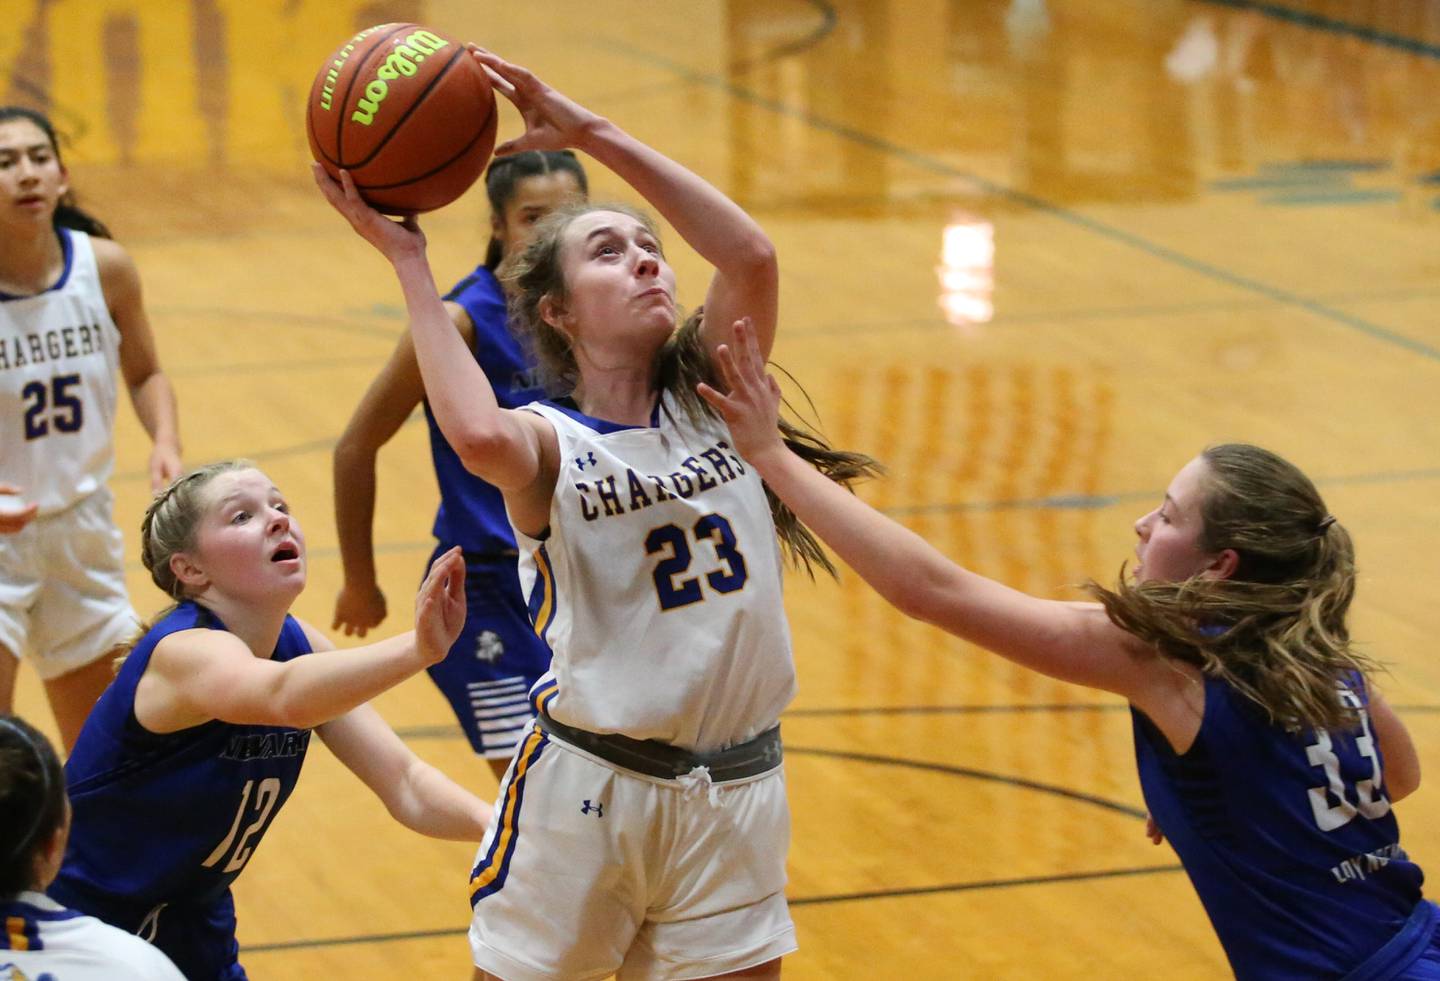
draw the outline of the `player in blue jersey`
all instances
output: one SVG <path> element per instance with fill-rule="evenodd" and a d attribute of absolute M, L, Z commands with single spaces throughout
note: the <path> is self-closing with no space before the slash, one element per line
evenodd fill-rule
<path fill-rule="evenodd" d="M 366 701 L 445 656 L 464 620 L 464 563 L 457 548 L 436 561 L 416 598 L 415 631 L 359 648 L 337 651 L 322 634 L 287 613 L 306 582 L 305 540 L 283 497 L 264 474 L 241 460 L 192 470 L 153 500 L 142 525 L 142 554 L 154 582 L 177 602 L 138 640 L 87 721 L 65 769 L 74 818 L 64 864 L 50 894 L 61 902 L 149 940 L 169 955 L 191 981 L 245 978 L 238 959 L 231 884 L 246 865 L 297 781 L 313 729 L 336 756 L 371 788 L 401 824 L 433 837 L 473 841 L 483 836 L 492 809 L 415 756 Z"/>
<path fill-rule="evenodd" d="M 152 490 L 159 491 L 181 471 L 176 401 L 157 354 L 134 261 L 99 221 L 75 205 L 53 126 L 43 114 L 22 107 L 0 106 L 0 447 L 0 662 L 0 712 L 11 706 L 19 657 L 27 654 L 41 679 L 66 748 L 72 745 L 89 710 L 112 677 L 108 654 L 134 632 L 136 620 L 125 590 L 121 533 L 114 523 L 108 481 L 114 468 L 113 430 L 119 376 L 140 421 L 153 442 L 148 469 Z"/>
<path fill-rule="evenodd" d="M 1440 979 L 1440 909 L 1421 897 L 1422 872 L 1402 850 L 1392 805 L 1419 786 L 1419 758 L 1402 722 L 1368 681 L 1373 664 L 1351 646 L 1345 618 L 1355 587 L 1352 540 L 1299 469 L 1266 450 L 1246 445 L 1211 446 L 1178 472 L 1159 507 L 1138 519 L 1135 576 L 1111 589 L 1089 584 L 1098 605 L 1033 598 L 959 567 L 907 529 L 820 478 L 773 437 L 779 391 L 752 332 L 742 321 L 719 358 L 730 392 L 703 391 L 725 418 L 743 457 L 822 539 L 899 610 L 1052 677 L 1124 695 L 1131 704 L 1141 785 L 1158 833 L 1170 839 L 1203 902 L 1238 979 Z"/>
<path fill-rule="evenodd" d="M 77 911 L 65 908 L 43 893 L 58 872 L 71 824 L 63 770 L 52 746 L 43 735 L 17 716 L 0 715 L 0 979 L 61 979 L 65 981 L 183 981 L 183 976 L 163 953 L 141 939 Z"/>
<path fill-rule="evenodd" d="M 427 671 L 448 701 L 477 755 L 486 759 L 497 778 L 503 774 L 518 740 L 533 718 L 528 690 L 550 667 L 550 649 L 532 630 L 516 571 L 516 546 L 499 490 L 465 469 L 425 403 L 424 407 L 441 500 L 432 531 L 438 542 L 431 563 L 454 546 L 462 547 L 466 562 L 467 620 L 447 658 Z M 497 274 L 505 260 L 525 249 L 539 220 L 559 206 L 586 198 L 587 179 L 579 160 L 569 151 L 534 151 L 496 158 L 486 174 L 486 189 L 492 212 L 492 235 L 484 262 L 445 295 L 445 308 L 502 403 L 508 409 L 527 404 L 543 394 L 519 342 L 507 327 L 506 297 Z M 387 605 L 376 579 L 372 540 L 376 455 L 425 397 L 413 342 L 407 331 L 359 404 L 336 447 L 334 459 L 335 513 L 344 574 L 332 627 L 361 636 L 384 620 Z"/>

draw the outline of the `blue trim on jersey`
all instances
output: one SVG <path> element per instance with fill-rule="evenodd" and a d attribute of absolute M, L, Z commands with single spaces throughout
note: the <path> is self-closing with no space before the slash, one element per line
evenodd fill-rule
<path fill-rule="evenodd" d="M 71 275 L 73 267 L 74 251 L 73 241 L 71 237 L 75 233 L 68 228 L 58 227 L 56 231 L 62 251 L 63 261 L 62 274 L 54 284 L 37 294 L 17 295 L 0 291 L 0 302 L 26 299 L 63 289 Z"/>
<path fill-rule="evenodd" d="M 515 758 L 498 799 L 504 802 L 496 830 L 485 856 L 473 869 L 470 879 L 472 908 L 487 896 L 499 891 L 505 883 L 520 833 L 520 816 L 527 778 L 530 770 L 540 757 L 549 741 L 547 736 L 536 727 Z"/>
<path fill-rule="evenodd" d="M 548 630 L 554 621 L 558 607 L 558 600 L 553 571 L 545 546 L 541 545 L 534 554 L 537 571 L 536 580 L 528 600 L 528 609 L 536 635 L 548 645 Z"/>
<path fill-rule="evenodd" d="M 534 708 L 537 713 L 546 711 L 558 693 L 558 680 L 552 679 L 546 680 L 542 679 L 531 691 L 530 699 Z"/>
<path fill-rule="evenodd" d="M 562 412 L 572 419 L 600 434 L 611 434 L 625 431 L 658 427 L 659 421 L 660 403 L 658 399 L 651 411 L 651 420 L 648 426 L 621 424 L 585 414 L 571 396 L 540 400 L 543 404 Z"/>
<path fill-rule="evenodd" d="M 468 553 L 491 555 L 513 551 L 516 546 L 499 490 L 468 471 L 441 432 L 427 399 L 423 404 L 429 432 L 432 459 L 441 497 L 432 532 L 445 548 L 458 544 Z M 502 408 L 518 408 L 544 396 L 520 342 L 509 332 L 505 296 L 493 273 L 482 265 L 458 283 L 444 298 L 465 308 L 475 331 L 471 352 L 484 372 Z"/>
<path fill-rule="evenodd" d="M 44 949 L 39 927 L 39 920 L 51 918 L 38 915 L 43 912 L 25 905 L 17 915 L 4 915 L 3 928 L 0 932 L 0 949 L 23 951 L 38 951 Z"/>

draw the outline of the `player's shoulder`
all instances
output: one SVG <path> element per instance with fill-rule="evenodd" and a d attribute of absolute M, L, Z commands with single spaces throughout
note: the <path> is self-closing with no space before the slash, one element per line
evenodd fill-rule
<path fill-rule="evenodd" d="M 135 269 L 135 264 L 128 251 L 119 243 L 112 239 L 95 236 L 86 236 L 94 253 L 97 265 L 103 273 L 107 270 L 122 268 Z M 71 233 L 74 238 L 84 233 Z"/>
<path fill-rule="evenodd" d="M 309 644 L 311 651 L 317 652 L 322 651 L 335 650 L 337 645 L 323 632 L 305 620 L 292 615 L 287 619 L 293 622 L 300 630 Z"/>
<path fill-rule="evenodd" d="M 111 239 L 91 236 L 90 241 L 99 277 L 107 295 L 119 290 L 134 291 L 139 289 L 140 282 L 138 268 L 129 253 L 123 246 Z"/>
<path fill-rule="evenodd" d="M 184 981 L 183 975 L 163 952 L 139 937 L 86 915 L 68 917 L 55 925 L 51 950 L 56 956 L 75 955 L 67 960 L 93 961 L 96 970 L 80 970 L 75 973 L 61 972 L 58 977 L 104 978 L 108 981 Z"/>

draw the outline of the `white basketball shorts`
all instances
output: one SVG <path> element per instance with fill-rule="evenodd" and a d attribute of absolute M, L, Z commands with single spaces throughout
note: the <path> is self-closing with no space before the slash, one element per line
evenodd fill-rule
<path fill-rule="evenodd" d="M 617 767 L 531 727 L 502 782 L 494 823 L 482 842 L 471 879 L 472 921 L 469 933 L 475 964 L 506 981 L 589 981 L 614 975 L 621 981 L 704 978 L 762 964 L 796 950 L 795 931 L 784 896 L 790 821 L 782 766 L 755 776 L 714 785 L 703 770 L 677 780 L 650 777 Z"/>

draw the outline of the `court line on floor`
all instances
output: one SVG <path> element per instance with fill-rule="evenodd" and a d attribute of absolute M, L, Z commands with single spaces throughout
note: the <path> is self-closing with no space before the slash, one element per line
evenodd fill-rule
<path fill-rule="evenodd" d="M 859 892 L 791 897 L 787 903 L 796 907 L 963 892 L 1098 880 L 1111 878 L 1183 871 L 1178 864 L 1161 865 L 972 881 Z M 1054 795 L 1099 807 L 1137 820 L 1146 816 L 1143 809 L 1050 784 L 963 767 L 891 757 L 817 748 L 786 746 L 786 754 L 812 755 L 844 761 L 903 767 L 969 779 L 978 779 Z M 241 956 L 316 948 L 434 939 L 467 934 L 467 928 L 457 928 L 299 940 L 242 946 Z"/>
<path fill-rule="evenodd" d="M 806 907 L 835 903 L 902 898 L 1028 886 L 1060 884 L 1183 872 L 1183 866 L 1176 863 L 1160 865 L 976 881 L 841 894 L 788 898 L 790 907 Z M 467 927 L 275 942 L 266 944 L 242 945 L 240 952 L 242 961 L 252 955 L 307 949 L 435 939 L 464 936 L 469 932 Z"/>
<path fill-rule="evenodd" d="M 1440 60 L 1440 45 L 1315 13 L 1260 0 L 1191 0 L 1206 5 L 1253 11 L 1270 18 L 1285 21 L 1296 25 L 1329 33 L 1349 36 L 1372 43 L 1433 59 Z"/>
<path fill-rule="evenodd" d="M 1208 279 L 1307 312 L 1319 318 L 1440 363 L 1440 349 L 1386 327 L 1326 305 L 1311 298 L 1249 277 L 1062 206 L 1037 195 L 994 181 L 898 143 L 767 96 L 710 73 L 689 67 L 652 51 L 642 50 L 617 37 L 590 37 L 591 44 L 657 66 L 686 81 L 723 92 L 739 100 L 880 153 L 929 172 L 966 181 L 982 191 L 1019 204 Z"/>

